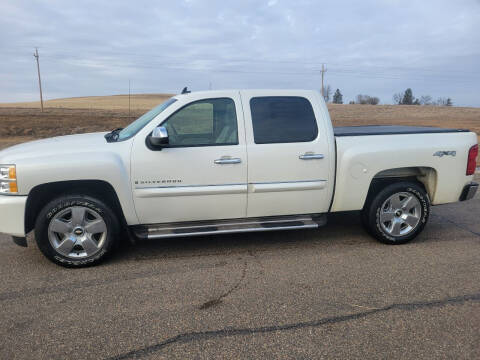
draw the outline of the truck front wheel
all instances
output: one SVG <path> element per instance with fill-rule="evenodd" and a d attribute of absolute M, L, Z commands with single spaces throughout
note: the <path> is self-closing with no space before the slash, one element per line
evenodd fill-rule
<path fill-rule="evenodd" d="M 39 248 L 46 257 L 53 262 L 66 267 L 80 267 L 98 264 L 108 256 L 112 250 L 119 227 L 115 213 L 102 201 L 89 196 L 77 195 L 66 195 L 49 202 L 40 212 L 35 223 L 35 237 Z"/>
<path fill-rule="evenodd" d="M 427 223 L 430 211 L 430 202 L 428 196 L 423 187 L 416 183 L 403 181 L 386 186 L 367 204 L 363 210 L 362 216 L 363 222 L 367 229 L 375 238 L 384 243 L 389 244 L 403 244 L 415 238 L 423 229 Z"/>

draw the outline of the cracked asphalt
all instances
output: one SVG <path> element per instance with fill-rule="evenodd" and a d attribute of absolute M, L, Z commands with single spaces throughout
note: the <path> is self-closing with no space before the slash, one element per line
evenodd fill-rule
<path fill-rule="evenodd" d="M 330 217 L 328 225 L 318 230 L 206 237 L 152 242 L 122 247 L 114 257 L 102 266 L 84 269 L 64 269 L 49 262 L 42 256 L 31 237 L 27 249 L 18 247 L 6 236 L 0 235 L 0 359 L 299 359 L 338 358 L 401 359 L 480 358 L 480 200 L 478 196 L 467 202 L 434 207 L 430 221 L 422 235 L 410 244 L 390 247 L 376 242 L 363 231 L 356 213 L 336 214 Z"/>

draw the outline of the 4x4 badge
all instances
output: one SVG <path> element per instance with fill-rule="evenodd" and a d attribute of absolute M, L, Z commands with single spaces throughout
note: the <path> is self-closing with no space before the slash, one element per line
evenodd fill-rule
<path fill-rule="evenodd" d="M 456 155 L 456 151 L 438 151 L 434 153 L 433 156 L 443 157 L 444 156 L 451 156 L 455 157 Z"/>

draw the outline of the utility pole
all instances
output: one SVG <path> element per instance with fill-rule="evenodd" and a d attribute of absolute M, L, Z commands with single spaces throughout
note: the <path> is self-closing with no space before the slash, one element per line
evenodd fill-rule
<path fill-rule="evenodd" d="M 129 78 L 129 84 L 128 99 L 128 114 L 130 118 L 130 105 L 131 89 L 131 82 Z"/>
<path fill-rule="evenodd" d="M 41 81 L 40 70 L 39 63 L 39 59 L 38 48 L 35 48 L 35 50 L 34 57 L 36 58 L 37 68 L 38 77 L 39 85 L 40 96 L 41 108 L 42 113 L 43 111 L 43 99 Z"/>
<path fill-rule="evenodd" d="M 324 99 L 324 75 L 327 70 L 328 69 L 324 66 L 326 65 L 322 63 L 321 76 L 321 94 Z"/>

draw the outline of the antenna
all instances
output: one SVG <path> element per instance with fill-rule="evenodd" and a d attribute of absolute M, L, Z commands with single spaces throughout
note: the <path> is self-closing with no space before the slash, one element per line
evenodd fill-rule
<path fill-rule="evenodd" d="M 191 92 L 192 91 L 189 91 L 187 87 L 184 87 L 181 93 L 182 94 L 187 94 Z"/>

